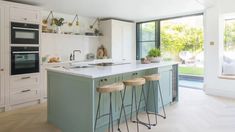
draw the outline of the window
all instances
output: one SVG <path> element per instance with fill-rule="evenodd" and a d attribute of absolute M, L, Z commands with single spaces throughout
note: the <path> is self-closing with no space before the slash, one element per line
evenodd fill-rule
<path fill-rule="evenodd" d="M 229 20 L 225 20 L 225 25 L 224 40 L 224 55 L 228 57 L 233 57 L 235 58 L 234 54 L 235 56 L 235 19 L 231 19 Z"/>
<path fill-rule="evenodd" d="M 225 20 L 225 24 L 224 37 L 224 59 L 223 66 L 222 70 L 224 75 L 235 75 L 235 19 L 227 19 L 229 20 Z"/>
<path fill-rule="evenodd" d="M 157 21 L 151 21 L 153 22 L 149 22 L 141 23 L 137 24 L 137 60 L 139 59 L 147 56 L 148 52 L 151 48 L 159 47 L 159 32 L 158 34 L 159 25 L 158 27 L 159 22 Z"/>

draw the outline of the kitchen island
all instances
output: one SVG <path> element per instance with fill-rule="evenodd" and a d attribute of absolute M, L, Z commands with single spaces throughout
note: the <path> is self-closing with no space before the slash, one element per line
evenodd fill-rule
<path fill-rule="evenodd" d="M 51 68 L 47 69 L 48 71 L 48 122 L 53 124 L 59 128 L 64 132 L 94 132 L 94 125 L 98 100 L 98 93 L 96 92 L 96 88 L 103 85 L 110 84 L 133 78 L 140 77 L 152 74 L 159 73 L 161 77 L 160 81 L 160 85 L 162 89 L 164 106 L 178 100 L 178 64 L 174 62 L 166 62 L 147 64 L 142 64 L 138 61 L 130 63 L 109 63 L 112 65 L 95 65 L 77 66 L 65 67 Z M 118 93 L 114 93 L 113 100 L 113 118 L 115 123 L 118 120 L 121 103 L 120 97 Z M 96 132 L 103 132 L 107 128 L 108 122 L 109 117 L 105 117 L 100 119 L 98 123 Z M 109 102 L 108 95 L 103 95 L 101 102 L 101 113 L 107 113 L 109 110 Z M 159 112 L 161 110 L 160 99 L 159 95 L 153 95 L 152 92 L 149 96 L 151 102 L 148 104 L 153 104 L 153 96 L 157 97 L 158 101 L 156 101 Z M 131 101 L 131 88 L 127 89 L 127 90 L 124 102 L 129 105 Z M 149 110 L 153 110 L 153 105 L 148 105 Z M 130 108 L 126 109 L 128 116 L 130 113 Z M 145 89 L 147 88 L 149 84 L 145 84 Z M 144 109 L 142 102 L 140 108 Z M 137 94 L 140 94 L 140 88 L 137 92 Z"/>

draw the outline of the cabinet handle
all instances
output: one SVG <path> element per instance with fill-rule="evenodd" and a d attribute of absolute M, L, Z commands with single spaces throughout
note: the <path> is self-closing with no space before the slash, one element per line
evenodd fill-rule
<path fill-rule="evenodd" d="M 4 71 L 4 69 L 0 69 L 0 71 Z"/>
<path fill-rule="evenodd" d="M 26 90 L 20 91 L 23 93 L 31 91 L 30 89 Z"/>
<path fill-rule="evenodd" d="M 104 80 L 105 81 L 107 81 L 106 77 Z"/>
<path fill-rule="evenodd" d="M 21 79 L 23 80 L 31 78 L 32 77 L 22 77 Z"/>
<path fill-rule="evenodd" d="M 131 75 L 138 75 L 138 73 L 134 73 Z"/>
<path fill-rule="evenodd" d="M 28 19 L 26 18 L 22 18 L 26 21 Z"/>

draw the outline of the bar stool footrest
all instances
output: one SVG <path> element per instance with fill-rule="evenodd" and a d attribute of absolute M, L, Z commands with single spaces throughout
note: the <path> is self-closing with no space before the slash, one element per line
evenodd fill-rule
<path fill-rule="evenodd" d="M 145 126 L 149 129 L 151 129 L 151 123 L 150 125 L 147 123 L 143 122 L 138 119 L 137 121 L 131 121 L 134 123 L 138 123 L 136 122 L 140 123 L 140 124 Z"/>
<path fill-rule="evenodd" d="M 160 114 L 152 112 L 147 112 L 147 114 L 160 116 L 161 117 L 164 119 L 166 119 L 166 116 L 164 116 Z"/>

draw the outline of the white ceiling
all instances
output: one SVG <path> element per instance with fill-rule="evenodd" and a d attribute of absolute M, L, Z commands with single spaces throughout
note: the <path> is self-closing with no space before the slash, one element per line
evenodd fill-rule
<path fill-rule="evenodd" d="M 203 5 L 203 2 L 199 2 L 208 0 L 14 0 L 14 1 L 33 4 L 39 5 L 43 7 L 44 9 L 49 10 L 66 13 L 73 14 L 77 13 L 81 16 L 94 17 L 112 17 L 130 20 L 136 21 L 143 20 L 148 20 L 155 19 L 160 17 L 177 15 L 200 11 L 204 9 L 208 5 Z"/>

